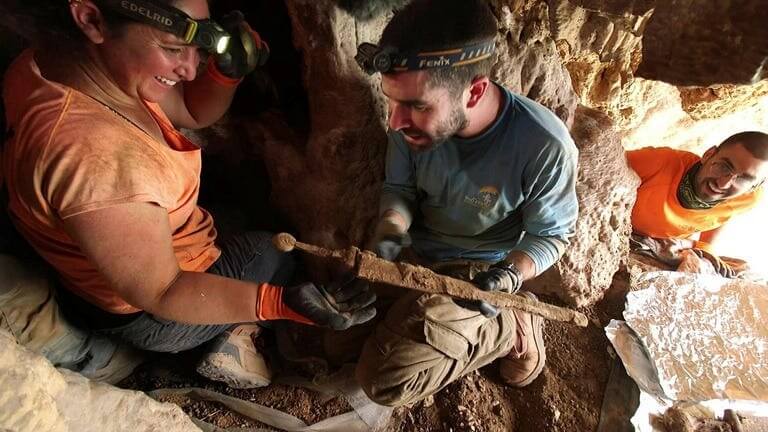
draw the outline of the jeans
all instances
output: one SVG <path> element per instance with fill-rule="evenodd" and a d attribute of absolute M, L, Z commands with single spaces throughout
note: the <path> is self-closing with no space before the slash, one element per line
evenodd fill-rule
<path fill-rule="evenodd" d="M 277 251 L 271 243 L 272 234 L 265 232 L 249 232 L 231 237 L 220 245 L 222 253 L 218 260 L 207 270 L 208 273 L 255 283 L 267 282 L 279 285 L 285 285 L 291 282 L 295 264 L 291 255 Z M 98 330 L 99 334 L 120 339 L 142 350 L 161 352 L 178 352 L 194 348 L 214 338 L 229 328 L 232 324 L 210 325 L 202 325 L 186 324 L 162 319 L 147 313 L 141 313 L 136 319 L 125 325 L 117 327 Z"/>

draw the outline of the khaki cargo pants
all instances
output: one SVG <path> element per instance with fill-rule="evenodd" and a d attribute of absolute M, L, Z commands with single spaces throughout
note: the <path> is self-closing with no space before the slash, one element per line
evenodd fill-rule
<path fill-rule="evenodd" d="M 517 321 L 511 309 L 502 309 L 496 318 L 490 319 L 477 312 L 456 305 L 451 298 L 441 295 L 427 294 L 410 290 L 399 290 L 400 294 L 364 343 L 356 371 L 358 381 L 368 396 L 377 403 L 390 406 L 399 406 L 417 401 L 435 393 L 462 376 L 492 362 L 510 351 L 517 341 Z M 437 272 L 469 280 L 478 271 L 486 269 L 488 264 L 464 262 L 448 263 L 440 267 L 432 266 Z"/>
<path fill-rule="evenodd" d="M 55 297 L 55 286 L 42 269 L 22 262 L 11 256 L 0 254 L 0 329 L 6 330 L 15 337 L 16 341 L 33 351 L 44 356 L 55 366 L 75 370 L 92 379 L 109 382 L 116 382 L 125 377 L 141 359 L 133 350 L 119 346 L 114 342 L 102 336 L 98 336 L 74 326 L 63 317 Z"/>

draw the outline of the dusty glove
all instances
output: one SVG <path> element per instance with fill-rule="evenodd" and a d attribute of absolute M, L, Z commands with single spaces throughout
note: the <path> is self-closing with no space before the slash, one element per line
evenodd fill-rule
<path fill-rule="evenodd" d="M 381 258 L 390 261 L 394 261 L 399 255 L 403 247 L 410 246 L 411 242 L 410 237 L 407 232 L 403 232 L 397 224 L 387 219 L 381 219 L 377 225 L 375 233 L 365 248 L 371 251 Z"/>
<path fill-rule="evenodd" d="M 509 293 L 515 293 L 519 291 L 523 281 L 522 274 L 513 264 L 505 262 L 501 262 L 492 266 L 486 271 L 478 273 L 471 281 L 480 289 L 484 291 L 501 291 Z M 499 312 L 497 308 L 484 301 L 470 301 L 462 300 L 456 302 L 461 306 L 468 309 L 478 311 L 488 318 L 495 318 Z"/>
<path fill-rule="evenodd" d="M 720 257 L 702 249 L 692 249 L 693 254 L 694 252 L 699 257 L 706 260 L 710 263 L 717 274 L 726 278 L 736 278 L 743 269 L 738 269 L 731 265 Z"/>
<path fill-rule="evenodd" d="M 267 284 L 261 284 L 257 306 L 257 319 L 262 320 L 287 319 L 307 324 L 312 324 L 331 328 L 335 330 L 343 330 L 355 325 L 363 323 L 375 317 L 376 311 L 373 304 L 377 298 L 366 282 L 346 277 L 344 280 L 323 286 L 307 283 L 285 288 Z"/>
<path fill-rule="evenodd" d="M 258 66 L 264 66 L 269 56 L 269 47 L 260 37 L 258 33 L 253 30 L 244 19 L 243 15 L 240 11 L 234 10 L 220 19 L 220 24 L 231 36 L 228 48 L 225 52 L 215 56 L 216 67 L 223 74 L 231 78 L 239 79 L 251 72 Z"/>
<path fill-rule="evenodd" d="M 670 266 L 679 266 L 681 261 L 680 251 L 690 248 L 691 240 L 654 238 L 633 233 L 630 239 L 630 246 L 631 250 L 640 254 L 648 256 Z"/>

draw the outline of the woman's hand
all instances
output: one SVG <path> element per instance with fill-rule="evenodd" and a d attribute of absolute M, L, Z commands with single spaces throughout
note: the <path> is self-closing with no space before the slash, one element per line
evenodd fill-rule
<path fill-rule="evenodd" d="M 283 302 L 297 313 L 309 319 L 312 323 L 337 330 L 344 330 L 355 325 L 367 322 L 375 316 L 376 310 L 373 304 L 377 298 L 366 282 L 359 280 L 347 280 L 334 283 L 325 286 L 306 283 L 283 289 Z"/>

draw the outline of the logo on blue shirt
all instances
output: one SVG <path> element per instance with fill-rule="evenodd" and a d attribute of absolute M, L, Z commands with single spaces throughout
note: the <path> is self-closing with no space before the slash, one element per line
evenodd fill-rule
<path fill-rule="evenodd" d="M 500 195 L 497 189 L 493 186 L 483 186 L 477 194 L 473 195 L 465 195 L 464 199 L 464 203 L 474 207 L 480 209 L 482 213 L 488 213 L 493 209 L 497 202 Z"/>

